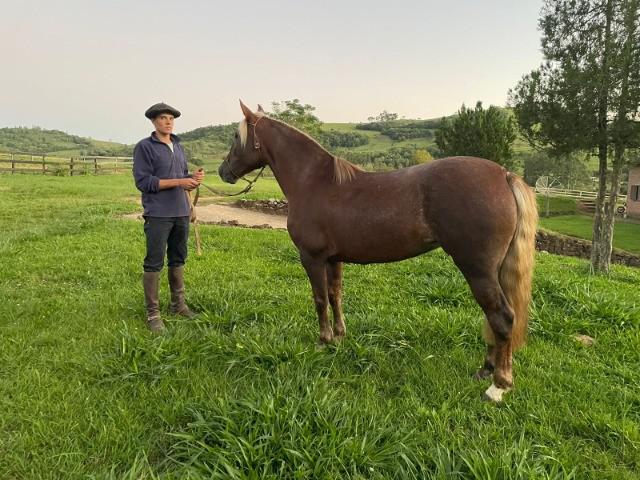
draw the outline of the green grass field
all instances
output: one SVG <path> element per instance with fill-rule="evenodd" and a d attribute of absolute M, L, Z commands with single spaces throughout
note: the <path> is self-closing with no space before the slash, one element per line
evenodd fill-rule
<path fill-rule="evenodd" d="M 344 308 L 349 335 L 341 345 L 320 352 L 313 349 L 318 333 L 308 282 L 286 232 L 202 226 L 204 256 L 190 258 L 186 273 L 188 301 L 204 313 L 199 320 L 190 322 L 166 315 L 169 333 L 153 338 L 143 327 L 144 310 L 140 280 L 144 247 L 141 223 L 120 217 L 137 210 L 134 189 L 128 176 L 49 177 L 0 175 L 0 293 L 0 478 L 194 479 L 199 478 L 280 479 L 284 478 L 637 479 L 640 473 L 640 347 L 639 270 L 614 265 L 609 276 L 589 276 L 586 261 L 539 254 L 536 270 L 529 345 L 515 356 L 515 388 L 498 407 L 479 400 L 488 382 L 475 383 L 469 377 L 481 363 L 484 347 L 480 337 L 481 313 L 461 276 L 448 257 L 439 251 L 397 264 L 346 267 Z M 596 344 L 586 348 L 572 338 L 577 333 L 594 336 Z M 166 311 L 167 291 L 163 283 L 163 306 Z"/>

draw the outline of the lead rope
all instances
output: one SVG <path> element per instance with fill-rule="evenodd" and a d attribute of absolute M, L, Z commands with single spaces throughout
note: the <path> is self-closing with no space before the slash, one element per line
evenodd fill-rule
<path fill-rule="evenodd" d="M 260 170 L 253 180 L 246 179 L 245 176 L 239 177 L 230 170 L 231 172 L 236 178 L 244 180 L 248 184 L 241 191 L 231 194 L 215 189 L 203 183 L 202 183 L 195 189 L 195 193 L 192 200 L 191 191 L 185 191 L 190 205 L 190 221 L 194 226 L 194 231 L 196 239 L 196 254 L 200 257 L 202 253 L 199 226 L 196 211 L 196 207 L 200 194 L 200 186 L 203 186 L 216 195 L 231 197 L 241 195 L 249 192 L 253 187 L 262 174 L 266 166 L 266 163 Z M 255 129 L 258 122 L 262 117 L 260 117 L 254 124 L 250 124 L 254 127 L 254 148 L 260 152 L 260 144 Z M 202 167 L 199 166 L 187 161 L 187 163 L 198 167 L 198 171 L 203 171 Z"/>

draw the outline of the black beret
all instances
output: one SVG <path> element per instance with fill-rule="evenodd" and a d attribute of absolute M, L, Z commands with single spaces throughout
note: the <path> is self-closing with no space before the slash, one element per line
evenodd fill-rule
<path fill-rule="evenodd" d="M 145 115 L 148 119 L 155 119 L 159 115 L 163 113 L 169 113 L 175 117 L 173 118 L 177 118 L 182 114 L 178 110 L 166 104 L 161 102 L 153 105 L 146 110 Z"/>

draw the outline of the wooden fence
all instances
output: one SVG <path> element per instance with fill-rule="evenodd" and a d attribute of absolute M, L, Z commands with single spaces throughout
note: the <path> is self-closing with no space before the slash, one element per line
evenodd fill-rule
<path fill-rule="evenodd" d="M 64 157 L 32 154 L 28 153 L 0 153 L 0 173 L 7 173 L 11 174 L 20 173 L 50 175 L 77 175 L 127 173 L 131 171 L 134 160 L 130 157 L 83 156 Z"/>
<path fill-rule="evenodd" d="M 539 194 L 544 195 L 548 195 L 552 197 L 560 196 L 565 197 L 591 199 L 595 199 L 597 196 L 597 192 L 575 190 L 565 189 L 556 188 L 536 187 L 535 191 Z"/>

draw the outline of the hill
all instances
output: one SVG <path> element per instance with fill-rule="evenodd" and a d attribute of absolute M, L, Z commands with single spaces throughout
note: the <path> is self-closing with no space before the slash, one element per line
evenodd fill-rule
<path fill-rule="evenodd" d="M 66 133 L 58 130 L 49 130 L 36 127 L 29 128 L 25 127 L 17 127 L 13 128 L 0 128 L 0 151 L 5 152 L 56 155 L 62 156 L 83 155 L 89 155 L 122 156 L 131 155 L 131 147 L 120 143 L 96 140 Z"/>
<path fill-rule="evenodd" d="M 413 164 L 421 158 L 437 155 L 437 148 L 434 141 L 435 131 L 439 127 L 440 119 L 417 120 L 403 119 L 384 122 L 354 123 L 324 123 L 317 140 L 331 152 L 363 166 L 368 169 L 383 169 L 398 168 Z M 133 145 L 97 140 L 70 134 L 57 130 L 48 130 L 37 127 L 31 128 L 17 127 L 0 129 L 0 152 L 15 152 L 64 156 L 81 155 L 132 156 Z M 193 163 L 212 167 L 220 163 L 221 159 L 227 152 L 232 140 L 237 124 L 231 123 L 224 125 L 211 125 L 179 133 L 188 156 Z M 517 156 L 531 150 L 526 143 L 519 139 L 514 147 Z"/>

